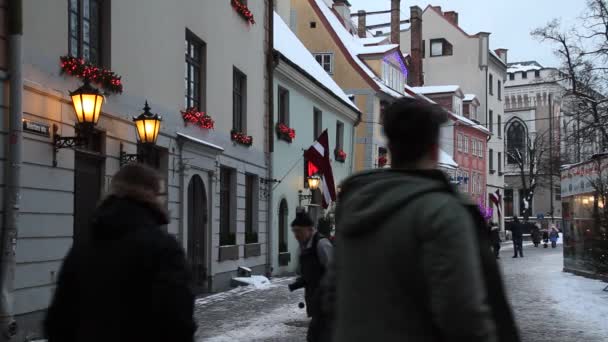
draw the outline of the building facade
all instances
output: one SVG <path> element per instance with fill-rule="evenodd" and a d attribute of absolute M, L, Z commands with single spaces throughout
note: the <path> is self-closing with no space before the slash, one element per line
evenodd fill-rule
<path fill-rule="evenodd" d="M 504 143 L 501 132 L 504 113 L 503 104 L 503 90 L 507 72 L 507 50 L 502 49 L 494 51 L 489 50 L 490 33 L 482 32 L 472 35 L 465 32 L 459 25 L 459 14 L 453 11 L 444 12 L 439 6 L 429 6 L 422 10 L 415 6 L 411 8 L 411 27 L 401 31 L 402 52 L 412 51 L 410 70 L 414 73 L 419 72 L 419 75 L 410 75 L 410 79 L 414 81 L 411 85 L 418 86 L 439 86 L 447 84 L 457 84 L 464 93 L 476 97 L 479 104 L 477 111 L 468 113 L 468 118 L 485 126 L 491 133 L 485 158 L 486 167 L 486 203 L 496 194 L 502 199 L 504 190 L 504 176 L 498 172 L 492 173 L 489 161 L 504 156 Z M 504 229 L 503 218 L 499 216 L 496 209 L 492 220 L 499 223 L 500 227 Z M 419 17 L 423 20 L 414 20 Z M 489 155 L 490 150 L 494 155 Z M 414 52 L 420 49 L 420 53 Z"/>
<path fill-rule="evenodd" d="M 381 109 L 401 96 L 415 96 L 414 92 L 409 89 L 406 84 L 408 71 L 405 58 L 400 51 L 398 34 L 390 39 L 383 37 L 378 38 L 359 31 L 351 20 L 349 1 L 295 0 L 289 3 L 290 8 L 277 8 L 279 12 L 292 30 L 343 90 L 348 94 L 354 96 L 356 105 L 363 114 L 361 123 L 357 126 L 354 159 L 355 170 L 360 170 L 384 166 L 388 158 L 387 143 L 382 131 Z M 397 8 L 394 12 L 398 14 L 399 2 L 394 0 L 391 8 Z M 398 15 L 394 19 L 400 20 Z"/>
<path fill-rule="evenodd" d="M 287 274 L 296 271 L 298 244 L 291 232 L 290 224 L 295 218 L 297 208 L 311 204 L 319 206 L 321 202 L 320 189 L 312 192 L 307 187 L 308 166 L 303 154 L 324 131 L 328 132 L 331 165 L 335 183 L 339 184 L 352 173 L 354 166 L 354 133 L 361 114 L 351 100 L 290 30 L 277 14 L 274 23 L 276 59 L 274 72 L 275 114 L 276 130 L 273 157 L 273 176 L 281 182 L 273 186 L 272 210 L 275 217 L 271 235 L 276 238 L 272 244 L 272 265 L 275 274 Z M 320 208 L 312 206 L 308 208 L 314 218 L 321 215 Z M 285 126 L 294 130 L 293 135 L 285 134 Z M 313 196 L 305 199 L 299 195 Z"/>
<path fill-rule="evenodd" d="M 23 2 L 23 89 L 9 90 L 22 92 L 24 124 L 21 176 L 21 200 L 16 247 L 16 269 L 12 295 L 20 336 L 39 334 L 41 320 L 51 298 L 62 260 L 72 245 L 87 237 L 88 220 L 96 204 L 108 188 L 113 174 L 120 168 L 122 153 L 142 155 L 131 118 L 140 114 L 146 102 L 163 118 L 155 148 L 147 152 L 143 161 L 159 170 L 165 179 L 167 206 L 171 214 L 171 223 L 165 228 L 185 247 L 194 274 L 197 293 L 227 289 L 238 266 L 247 266 L 262 274 L 268 267 L 267 229 L 269 206 L 261 181 L 268 178 L 269 81 L 272 77 L 268 67 L 272 13 L 268 1 L 251 1 L 248 6 L 255 19 L 231 6 L 230 1 L 217 2 L 183 1 L 176 3 L 142 1 L 52 0 Z M 86 135 L 89 144 L 55 150 L 53 138 L 86 134 L 78 129 L 70 92 L 82 85 L 81 80 L 70 75 L 70 60 L 78 67 L 81 60 L 95 67 L 110 70 L 122 77 L 112 79 L 99 88 L 107 91 L 123 87 L 124 91 L 106 95 L 101 116 L 94 130 Z M 6 73 L 4 36 L 0 33 L 0 78 Z M 7 138 L 6 120 L 1 120 L 0 127 L 3 154 Z M 2 91 L 0 106 L 6 112 L 7 100 Z M 77 59 L 60 61 L 60 57 L 69 55 Z M 211 129 L 205 112 L 214 122 Z"/>
<path fill-rule="evenodd" d="M 532 219 L 547 218 L 542 221 L 546 224 L 548 219 L 558 222 L 562 215 L 561 196 L 559 173 L 562 152 L 567 153 L 574 148 L 564 145 L 563 135 L 568 133 L 568 117 L 563 113 L 567 111 L 563 96 L 565 89 L 557 80 L 558 70 L 553 68 L 544 68 L 536 61 L 509 63 L 508 78 L 505 88 L 505 100 L 504 133 L 506 151 L 505 160 L 505 216 L 509 218 L 514 216 L 523 217 L 525 208 L 529 208 L 529 215 Z M 531 157 L 536 160 L 542 153 L 542 157 L 535 167 L 538 171 L 532 173 L 532 177 L 536 177 L 536 186 L 531 203 L 527 203 L 522 184 L 522 172 L 517 159 L 512 156 L 518 150 L 526 151 L 524 173 L 525 183 L 530 184 L 530 165 Z M 529 147 L 536 145 L 535 152 L 530 152 Z"/>

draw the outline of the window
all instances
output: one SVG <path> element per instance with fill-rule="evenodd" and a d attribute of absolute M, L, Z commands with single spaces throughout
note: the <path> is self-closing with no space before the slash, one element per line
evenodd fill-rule
<path fill-rule="evenodd" d="M 489 110 L 489 119 L 488 124 L 490 132 L 491 133 L 493 133 L 493 111 L 491 110 Z"/>
<path fill-rule="evenodd" d="M 493 85 L 493 76 L 491 73 L 489 76 L 488 86 L 489 84 L 489 94 L 492 95 L 494 94 Z"/>
<path fill-rule="evenodd" d="M 279 86 L 278 91 L 278 96 L 279 122 L 289 126 L 289 91 Z"/>
<path fill-rule="evenodd" d="M 520 212 L 519 216 L 525 216 L 524 214 L 526 209 L 528 209 L 528 214 L 531 216 L 533 212 L 532 203 L 526 203 L 525 198 L 526 197 L 525 193 L 523 189 L 519 189 L 519 196 Z"/>
<path fill-rule="evenodd" d="M 247 85 L 247 78 L 245 74 L 238 70 L 239 69 L 234 68 L 233 75 L 233 130 L 245 133 L 246 131 L 246 123 Z"/>
<path fill-rule="evenodd" d="M 279 206 L 279 221 L 278 219 L 279 227 L 278 237 L 279 249 L 279 253 L 284 253 L 288 252 L 288 239 L 287 241 L 288 234 L 287 229 L 288 231 L 288 205 L 286 200 L 282 199 Z"/>
<path fill-rule="evenodd" d="M 315 21 L 311 21 L 310 24 L 310 28 L 316 28 L 316 22 Z"/>
<path fill-rule="evenodd" d="M 431 49 L 431 57 L 445 56 L 449 56 L 453 54 L 453 48 L 451 44 L 446 40 L 442 38 L 440 39 L 433 39 L 430 41 Z"/>
<path fill-rule="evenodd" d="M 402 92 L 406 82 L 405 75 L 399 69 L 388 62 L 384 61 L 382 65 L 383 76 L 383 80 L 386 85 L 395 90 Z"/>
<path fill-rule="evenodd" d="M 426 44 L 425 40 L 422 40 L 421 51 L 422 58 L 425 58 Z"/>
<path fill-rule="evenodd" d="M 489 169 L 491 172 L 494 171 L 494 162 L 493 153 L 493 149 L 489 149 Z"/>
<path fill-rule="evenodd" d="M 458 151 L 463 151 L 463 138 L 462 134 L 458 134 L 457 138 L 457 142 L 458 148 L 457 146 Z"/>
<path fill-rule="evenodd" d="M 69 0 L 69 52 L 71 56 L 81 58 L 95 65 L 102 65 L 101 55 L 102 41 L 102 12 L 103 0 Z"/>
<path fill-rule="evenodd" d="M 513 73 L 509 73 L 509 79 L 511 80 L 515 80 L 515 74 Z"/>
<path fill-rule="evenodd" d="M 314 123 L 313 132 L 314 136 L 313 137 L 313 141 L 317 139 L 321 134 L 323 129 L 322 126 L 322 111 L 316 108 L 314 108 L 314 114 L 313 125 Z"/>
<path fill-rule="evenodd" d="M 502 83 L 499 79 L 497 86 L 498 98 L 498 100 L 502 100 Z"/>
<path fill-rule="evenodd" d="M 527 73 L 528 72 L 524 71 L 522 73 L 522 79 L 527 79 Z"/>
<path fill-rule="evenodd" d="M 560 201 L 561 201 L 561 187 L 557 186 L 559 187 L 556 187 L 554 191 L 555 193 L 555 200 Z"/>
<path fill-rule="evenodd" d="M 203 90 L 205 59 L 205 46 L 203 42 L 191 32 L 187 30 L 186 33 L 185 48 L 185 108 L 190 108 L 194 107 L 200 110 L 204 110 L 203 95 Z"/>
<path fill-rule="evenodd" d="M 523 124 L 518 121 L 515 121 L 508 126 L 506 135 L 507 141 L 507 151 L 508 155 L 507 159 L 507 163 L 512 164 L 517 163 L 517 159 L 512 156 L 520 154 L 525 159 L 526 134 L 526 130 Z"/>
<path fill-rule="evenodd" d="M 232 195 L 234 187 L 234 181 L 233 170 L 228 168 L 222 167 L 220 170 L 220 245 L 223 246 L 236 244 L 236 237 L 233 230 L 233 226 L 232 222 L 233 218 L 232 207 Z"/>
<path fill-rule="evenodd" d="M 313 54 L 318 63 L 324 68 L 324 70 L 330 74 L 333 74 L 333 54 L 331 53 L 316 53 L 318 54 Z"/>
<path fill-rule="evenodd" d="M 502 124 L 501 119 L 502 121 L 501 115 L 498 115 L 497 118 L 497 133 L 499 138 L 502 137 Z"/>
<path fill-rule="evenodd" d="M 258 242 L 257 230 L 256 225 L 256 219 L 255 214 L 257 210 L 256 205 L 259 201 L 256 201 L 256 191 L 257 177 L 254 175 L 246 175 L 245 184 L 246 195 L 245 196 L 245 206 L 246 204 L 245 213 L 245 239 L 247 244 L 254 243 Z"/>
<path fill-rule="evenodd" d="M 502 173 L 502 161 L 503 163 L 502 157 L 502 153 L 500 152 L 499 151 L 497 155 L 498 171 L 500 173 Z"/>
<path fill-rule="evenodd" d="M 535 70 L 535 78 L 540 78 L 540 70 Z"/>
<path fill-rule="evenodd" d="M 344 131 L 344 125 L 342 122 L 338 121 L 336 125 L 336 149 L 343 149 Z"/>
<path fill-rule="evenodd" d="M 479 156 L 481 160 L 482 159 L 484 158 L 485 150 L 483 141 L 480 141 L 480 152 Z"/>
<path fill-rule="evenodd" d="M 464 147 L 463 150 L 464 148 L 464 153 L 469 153 L 469 140 L 468 136 L 464 135 L 466 136 L 463 136 L 464 141 L 463 143 Z"/>

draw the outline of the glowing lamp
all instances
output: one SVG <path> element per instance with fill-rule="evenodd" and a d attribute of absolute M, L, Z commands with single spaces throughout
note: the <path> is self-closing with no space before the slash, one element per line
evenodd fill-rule
<path fill-rule="evenodd" d="M 90 83 L 85 81 L 84 85 L 72 92 L 70 94 L 76 115 L 78 124 L 92 126 L 96 125 L 99 119 L 104 98 L 97 89 L 93 88 Z"/>
<path fill-rule="evenodd" d="M 160 125 L 162 118 L 157 114 L 153 114 L 150 112 L 150 108 L 146 100 L 143 113 L 138 116 L 133 118 L 136 128 L 137 132 L 137 136 L 140 143 L 145 144 L 155 144 L 160 130 Z"/>
<path fill-rule="evenodd" d="M 319 176 L 314 175 L 307 178 L 308 186 L 311 191 L 317 190 L 319 187 L 321 180 Z"/>

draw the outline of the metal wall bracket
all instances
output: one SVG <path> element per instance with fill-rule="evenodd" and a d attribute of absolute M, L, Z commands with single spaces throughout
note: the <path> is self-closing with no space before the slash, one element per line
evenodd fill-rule
<path fill-rule="evenodd" d="M 273 186 L 272 185 L 276 183 L 281 183 L 281 181 L 276 179 L 274 179 L 260 178 L 260 186 L 261 184 L 260 191 L 260 195 L 261 199 L 268 199 L 272 190 L 273 190 Z"/>
<path fill-rule="evenodd" d="M 79 135 L 72 137 L 63 137 L 56 132 L 58 132 L 58 128 L 57 124 L 53 124 L 53 142 L 52 140 L 53 148 L 53 162 L 52 160 L 53 167 L 57 167 L 57 154 L 59 149 L 68 148 L 72 148 L 80 146 L 83 146 L 87 144 L 87 138 Z"/>

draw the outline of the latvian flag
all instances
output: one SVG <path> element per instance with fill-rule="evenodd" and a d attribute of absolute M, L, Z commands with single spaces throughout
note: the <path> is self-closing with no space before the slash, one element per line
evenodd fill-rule
<path fill-rule="evenodd" d="M 502 199 L 500 194 L 500 190 L 496 190 L 496 192 L 491 194 L 490 195 L 490 200 L 496 205 L 499 218 L 501 217 L 501 205 Z"/>
<path fill-rule="evenodd" d="M 335 201 L 336 195 L 333 173 L 330 160 L 329 141 L 327 129 L 318 138 L 312 146 L 306 151 L 304 153 L 305 160 L 312 164 L 308 169 L 312 169 L 316 168 L 321 176 L 321 183 L 323 195 L 323 208 L 327 209 L 332 201 Z"/>

